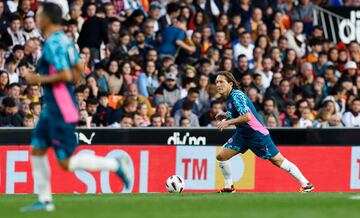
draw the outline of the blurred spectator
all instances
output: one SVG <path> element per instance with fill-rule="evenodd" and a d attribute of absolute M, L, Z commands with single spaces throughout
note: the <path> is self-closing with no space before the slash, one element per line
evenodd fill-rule
<path fill-rule="evenodd" d="M 275 92 L 273 97 L 274 97 L 276 104 L 277 102 L 277 107 L 279 111 L 284 111 L 286 101 L 294 99 L 293 98 L 293 94 L 290 88 L 290 84 L 288 80 L 284 79 L 282 79 L 278 87 L 276 92 Z"/>
<path fill-rule="evenodd" d="M 277 127 L 280 126 L 279 121 L 279 116 L 277 111 L 276 104 L 275 100 L 271 98 L 264 100 L 264 110 L 259 112 L 259 114 L 264 124 L 267 124 L 270 117 L 274 117 L 275 119 L 275 126 L 271 126 L 273 127 Z"/>
<path fill-rule="evenodd" d="M 210 109 L 199 118 L 199 122 L 200 126 L 206 126 L 210 125 L 212 120 L 214 119 L 217 114 L 223 110 L 222 102 L 218 100 L 216 100 L 211 102 L 211 106 Z"/>
<path fill-rule="evenodd" d="M 360 127 L 360 100 L 358 97 L 351 102 L 350 109 L 350 111 L 345 112 L 342 118 L 342 123 L 343 123 L 345 127 Z"/>
<path fill-rule="evenodd" d="M 313 126 L 313 123 L 311 119 L 311 109 L 308 107 L 304 107 L 306 108 L 303 108 L 301 112 L 301 116 L 299 121 L 300 125 L 300 127 L 305 128 L 309 128 Z"/>
<path fill-rule="evenodd" d="M 192 109 L 193 103 L 189 101 L 184 101 L 181 110 L 177 110 L 174 115 L 175 121 L 177 124 L 177 126 L 180 126 L 180 121 L 184 118 L 188 119 L 190 122 L 190 126 L 193 127 L 197 127 L 201 126 L 199 124 L 198 116 L 193 113 Z"/>
<path fill-rule="evenodd" d="M 174 116 L 178 110 L 181 110 L 184 102 L 187 101 L 191 103 L 192 105 L 192 112 L 197 115 L 201 114 L 200 113 L 199 107 L 197 103 L 195 102 L 198 100 L 199 94 L 199 90 L 196 88 L 190 88 L 188 92 L 186 97 L 183 98 L 178 100 L 173 107 L 171 115 Z"/>
<path fill-rule="evenodd" d="M 288 47 L 294 49 L 298 58 L 302 58 L 305 54 L 306 50 L 306 38 L 304 34 L 303 36 L 303 30 L 304 26 L 302 22 L 303 21 L 295 20 L 293 24 L 293 25 L 292 29 L 287 31 L 285 34 L 288 40 Z"/>
<path fill-rule="evenodd" d="M 174 117 L 170 117 L 170 116 L 166 118 L 165 126 L 168 127 L 175 127 L 176 126 Z"/>
<path fill-rule="evenodd" d="M 157 71 L 155 62 L 151 61 L 147 61 L 146 63 L 144 72 L 143 72 L 139 75 L 138 84 L 140 94 L 147 98 L 153 95 L 158 87 L 157 73 L 159 73 Z"/>
<path fill-rule="evenodd" d="M 17 127 L 22 126 L 23 124 L 23 119 L 18 111 L 18 107 L 17 107 L 14 99 L 9 97 L 8 97 L 2 100 L 3 108 L 3 109 L 4 110 L 0 111 L 0 126 Z"/>
<path fill-rule="evenodd" d="M 150 121 L 151 121 L 151 125 L 149 126 L 154 127 L 161 127 L 162 125 L 161 116 L 158 114 L 154 114 L 153 116 L 152 114 Z"/>
<path fill-rule="evenodd" d="M 324 109 L 320 109 L 318 115 L 317 114 L 317 118 L 313 123 L 313 127 L 316 128 L 326 128 L 330 126 L 329 124 L 329 120 L 331 115 L 328 111 Z"/>
<path fill-rule="evenodd" d="M 180 99 L 180 89 L 176 83 L 177 78 L 176 77 L 173 73 L 168 73 L 166 76 L 166 80 L 156 89 L 154 97 L 154 104 L 157 105 L 162 102 L 164 102 L 171 106 L 173 106 L 174 105 L 176 101 Z"/>
<path fill-rule="evenodd" d="M 294 101 L 290 100 L 286 102 L 285 106 L 285 110 L 284 112 L 280 114 L 279 118 L 280 126 L 285 127 L 290 127 L 294 125 L 293 121 L 294 119 L 298 119 L 298 116 L 295 114 L 296 110 L 296 104 Z"/>
<path fill-rule="evenodd" d="M 29 114 L 25 115 L 25 116 L 23 120 L 23 125 L 24 127 L 28 127 L 33 128 L 35 125 L 35 123 L 33 115 Z"/>
<path fill-rule="evenodd" d="M 5 43 L 7 46 L 11 48 L 16 45 L 24 45 L 26 40 L 24 36 L 21 31 L 21 18 L 19 14 L 15 13 L 14 13 L 10 15 L 9 20 L 9 27 L 3 33 L 1 36 L 1 41 Z"/>
<path fill-rule="evenodd" d="M 91 3 L 87 5 L 88 13 L 88 18 L 84 23 L 81 29 L 81 30 L 78 41 L 79 46 L 81 49 L 85 47 L 86 47 L 90 48 L 91 52 L 91 57 L 96 60 L 100 60 L 100 46 L 103 41 L 106 45 L 108 42 L 107 29 L 105 21 L 105 19 L 98 13 L 96 12 L 100 12 L 102 11 L 97 11 L 95 3 Z"/>
<path fill-rule="evenodd" d="M 341 118 L 339 114 L 334 114 L 332 115 L 331 116 L 329 122 L 329 126 L 331 127 L 335 127 L 339 128 L 340 127 L 344 127 L 344 126 L 341 122 Z"/>

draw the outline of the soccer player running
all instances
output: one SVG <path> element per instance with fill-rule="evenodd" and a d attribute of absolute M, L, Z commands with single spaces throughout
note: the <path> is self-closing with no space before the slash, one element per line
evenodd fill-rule
<path fill-rule="evenodd" d="M 217 127 L 220 131 L 232 125 L 236 125 L 236 133 L 226 142 L 221 150 L 217 155 L 217 160 L 225 181 L 225 187 L 218 192 L 226 192 L 231 193 L 235 192 L 232 177 L 232 168 L 229 160 L 234 156 L 240 153 L 244 153 L 249 149 L 259 157 L 263 159 L 267 159 L 276 166 L 284 170 L 298 180 L 301 185 L 300 192 L 311 192 L 315 187 L 303 176 L 298 167 L 286 159 L 278 150 L 272 140 L 268 131 L 261 122 L 252 102 L 250 100 L 243 92 L 239 90 L 239 84 L 231 73 L 227 72 L 219 72 L 216 79 L 216 84 L 218 92 L 226 99 L 227 112 L 221 112 L 215 116 L 219 122 Z"/>
<path fill-rule="evenodd" d="M 120 177 L 123 182 L 125 187 L 129 188 L 131 180 L 127 165 L 127 159 L 123 156 L 113 159 L 96 156 L 84 155 L 71 156 L 78 145 L 75 133 L 75 128 L 79 118 L 79 113 L 77 109 L 72 82 L 81 76 L 83 66 L 80 62 L 79 56 L 74 46 L 68 37 L 61 31 L 62 11 L 58 5 L 53 3 L 43 3 L 39 8 L 37 12 L 36 19 L 39 27 L 46 38 L 46 41 L 43 46 L 43 53 L 41 58 L 38 63 L 37 71 L 40 75 L 32 73 L 26 76 L 27 84 L 42 84 L 44 92 L 44 102 L 45 106 L 41 114 L 38 122 L 32 134 L 31 147 L 31 159 L 33 176 L 38 192 L 38 200 L 32 205 L 21 208 L 21 211 L 35 211 L 39 210 L 52 211 L 55 209 L 51 193 L 50 174 L 50 169 L 46 153 L 49 147 L 53 148 L 60 165 L 63 169 L 68 171 L 83 170 L 95 171 L 108 170 L 114 172 Z"/>

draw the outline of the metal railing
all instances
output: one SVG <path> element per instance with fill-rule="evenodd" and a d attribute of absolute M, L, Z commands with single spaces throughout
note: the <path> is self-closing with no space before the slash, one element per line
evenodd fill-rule
<path fill-rule="evenodd" d="M 340 16 L 337 14 L 328 10 L 323 8 L 316 5 L 313 5 L 313 25 L 318 25 L 322 26 L 324 31 L 324 35 L 326 39 L 329 39 L 335 43 L 337 43 L 338 42 L 337 29 L 334 24 L 338 27 L 339 26 L 341 21 L 348 18 Z"/>

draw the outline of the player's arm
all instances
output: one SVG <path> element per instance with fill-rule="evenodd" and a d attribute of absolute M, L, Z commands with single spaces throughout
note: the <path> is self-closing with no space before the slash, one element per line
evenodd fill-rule
<path fill-rule="evenodd" d="M 250 121 L 251 119 L 251 117 L 250 112 L 248 112 L 236 118 L 230 119 L 225 122 L 227 122 L 229 126 L 234 125 L 241 125 L 246 123 Z"/>
<path fill-rule="evenodd" d="M 231 115 L 231 113 L 227 113 L 227 116 L 228 120 L 224 119 L 220 122 L 218 124 L 218 129 L 221 131 L 226 128 L 232 125 L 241 125 L 246 123 L 250 121 L 251 120 L 251 116 L 249 108 L 247 105 L 246 97 L 242 94 L 238 93 L 240 94 L 235 94 L 233 97 L 233 103 L 235 108 L 239 115 L 238 117 L 234 118 Z"/>

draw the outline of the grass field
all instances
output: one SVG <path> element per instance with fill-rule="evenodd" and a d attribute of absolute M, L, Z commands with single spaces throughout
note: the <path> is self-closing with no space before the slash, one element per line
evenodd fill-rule
<path fill-rule="evenodd" d="M 358 200 L 350 199 L 358 194 L 352 193 L 312 193 L 308 194 L 294 193 L 252 193 L 218 194 L 214 193 L 208 194 L 196 194 L 185 193 L 181 194 L 141 194 L 85 195 L 55 195 L 55 199 L 57 210 L 51 213 L 45 212 L 22 213 L 18 212 L 20 207 L 31 203 L 37 198 L 33 195 L 0 195 L 0 218 L 6 218 L 31 217 L 38 218 L 89 218 L 93 217 L 106 218 L 125 218 L 138 217 L 153 218 L 166 217 L 170 218 L 181 217 L 194 218 L 198 217 L 211 218 L 239 217 L 250 218 L 256 217 L 267 218 L 329 218 L 334 217 L 347 218 L 360 218 L 360 196 Z"/>

